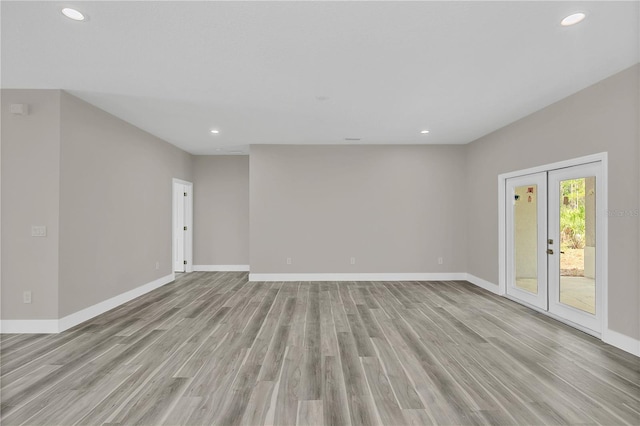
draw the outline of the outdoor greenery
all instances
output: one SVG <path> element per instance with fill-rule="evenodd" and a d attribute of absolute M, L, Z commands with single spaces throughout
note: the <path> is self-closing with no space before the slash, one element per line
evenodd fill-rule
<path fill-rule="evenodd" d="M 575 179 L 571 180 L 566 180 L 561 182 L 561 205 L 560 209 L 561 237 L 561 247 L 569 249 L 580 249 L 584 248 L 585 242 L 585 179 Z"/>

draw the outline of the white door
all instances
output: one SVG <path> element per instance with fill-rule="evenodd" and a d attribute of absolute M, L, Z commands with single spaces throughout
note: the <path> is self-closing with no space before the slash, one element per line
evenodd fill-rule
<path fill-rule="evenodd" d="M 598 266 L 599 254 L 597 248 L 602 226 L 598 226 L 600 219 L 598 212 L 598 196 L 603 193 L 600 163 L 592 163 L 550 171 L 548 177 L 549 205 L 549 244 L 549 311 L 552 313 L 596 332 L 601 332 L 602 292 L 600 282 L 600 273 L 602 268 Z"/>
<path fill-rule="evenodd" d="M 606 208 L 606 177 L 604 161 L 597 160 L 576 165 L 568 165 L 505 179 L 505 207 L 506 293 L 513 298 L 550 313 L 556 318 L 565 320 L 584 331 L 602 332 L 605 305 L 603 299 L 606 286 L 606 222 L 603 213 Z"/>
<path fill-rule="evenodd" d="M 507 254 L 506 289 L 507 294 L 536 307 L 546 310 L 548 306 L 547 289 L 547 255 L 546 251 L 547 221 L 547 174 L 543 172 L 506 179 L 506 239 Z"/>
<path fill-rule="evenodd" d="M 174 271 L 179 272 L 185 272 L 185 225 L 185 191 L 186 193 L 185 185 L 180 183 L 174 183 L 173 198 L 173 210 L 174 226 L 173 235 L 174 239 L 173 246 Z"/>

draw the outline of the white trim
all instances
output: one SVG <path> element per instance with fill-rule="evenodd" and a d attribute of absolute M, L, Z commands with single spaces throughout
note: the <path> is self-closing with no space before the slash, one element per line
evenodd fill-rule
<path fill-rule="evenodd" d="M 175 249 L 175 218 L 174 214 L 175 208 L 175 201 L 174 196 L 175 184 L 180 184 L 188 187 L 187 192 L 188 194 L 185 209 L 185 226 L 187 226 L 187 231 L 184 240 L 184 257 L 187 262 L 185 268 L 184 272 L 188 273 L 193 271 L 193 197 L 194 193 L 193 188 L 193 183 L 177 178 L 172 178 L 171 196 L 172 200 L 172 226 L 171 230 L 172 240 L 171 249 L 172 269 L 175 269 L 175 261 L 174 257 Z"/>
<path fill-rule="evenodd" d="M 249 273 L 249 281 L 277 282 L 284 281 L 446 281 L 467 280 L 467 273 Z"/>
<path fill-rule="evenodd" d="M 498 177 L 498 204 L 499 208 L 498 215 L 499 224 L 498 231 L 499 246 L 498 261 L 499 274 L 498 281 L 498 294 L 502 295 L 506 294 L 506 278 L 507 264 L 506 241 L 507 237 L 506 230 L 506 193 L 507 177 L 500 175 Z"/>
<path fill-rule="evenodd" d="M 250 269 L 249 265 L 193 265 L 193 271 L 204 271 L 208 272 L 227 271 L 235 271 L 240 272 L 249 271 Z"/>
<path fill-rule="evenodd" d="M 605 328 L 601 334 L 590 330 L 556 315 L 540 309 L 527 303 L 503 293 L 499 293 L 500 287 L 490 282 L 475 276 L 471 274 L 467 274 L 467 281 L 479 287 L 502 296 L 514 302 L 528 307 L 556 320 L 600 339 L 605 343 L 637 356 L 640 356 L 640 341 L 615 331 Z"/>
<path fill-rule="evenodd" d="M 491 282 L 467 273 L 466 276 L 466 281 L 467 281 L 475 285 L 488 291 L 498 295 L 502 295 L 504 293 L 500 293 L 500 287 L 497 285 Z"/>
<path fill-rule="evenodd" d="M 506 294 L 506 216 L 505 214 L 506 180 L 510 178 L 524 175 L 550 171 L 599 161 L 602 162 L 602 171 L 605 182 L 608 176 L 608 152 L 599 153 L 525 169 L 504 173 L 498 175 L 498 214 L 499 226 L 498 230 L 499 246 L 498 260 L 499 268 L 499 280 L 500 294 Z M 606 287 L 602 287 L 604 295 L 603 300 L 604 304 L 603 309 L 604 318 L 603 329 L 606 329 L 607 323 L 607 304 Z M 604 238 L 608 235 L 606 219 L 603 224 L 603 228 Z M 603 262 L 606 266 L 608 263 L 606 249 L 604 253 L 599 253 L 600 256 L 604 255 Z M 605 193 L 604 201 L 606 204 L 607 198 Z"/>
<path fill-rule="evenodd" d="M 47 334 L 58 333 L 58 320 L 2 320 L 0 323 L 0 332 L 4 334 Z"/>
<path fill-rule="evenodd" d="M 165 276 L 121 294 L 86 308 L 57 320 L 4 320 L 0 322 L 0 329 L 2 333 L 11 334 L 45 334 L 58 333 L 68 329 L 117 307 L 136 298 L 171 282 L 175 280 L 175 274 L 172 273 Z"/>
<path fill-rule="evenodd" d="M 176 178 L 173 178 L 173 183 L 176 183 L 186 185 L 192 185 L 193 183 L 188 181 Z"/>
<path fill-rule="evenodd" d="M 500 174 L 499 177 L 503 180 L 513 177 L 560 169 L 599 161 L 606 162 L 607 160 L 607 151 L 599 153 L 571 159 L 534 167 Z"/>
<path fill-rule="evenodd" d="M 640 341 L 628 336 L 610 329 L 605 329 L 602 335 L 602 340 L 606 343 L 625 351 L 632 354 L 640 357 Z"/>
<path fill-rule="evenodd" d="M 498 176 L 499 210 L 498 214 L 499 222 L 498 234 L 499 238 L 499 280 L 500 294 L 506 294 L 506 225 L 505 204 L 506 182 L 507 178 L 542 172 L 546 172 L 574 166 L 597 162 L 601 163 L 602 176 L 600 180 L 604 186 L 604 191 L 598 190 L 600 197 L 598 210 L 605 213 L 608 208 L 608 152 L 599 153 L 516 171 L 501 174 Z M 601 330 L 608 330 L 608 221 L 603 213 L 600 213 L 598 223 L 601 233 L 598 234 L 598 243 L 603 245 L 598 247 L 598 253 L 601 276 L 600 282 L 602 299 L 601 311 L 602 315 Z"/>
<path fill-rule="evenodd" d="M 63 331 L 97 316 L 136 298 L 171 282 L 175 280 L 175 274 L 172 273 L 165 276 L 116 296 L 64 317 L 59 320 L 59 332 Z"/>

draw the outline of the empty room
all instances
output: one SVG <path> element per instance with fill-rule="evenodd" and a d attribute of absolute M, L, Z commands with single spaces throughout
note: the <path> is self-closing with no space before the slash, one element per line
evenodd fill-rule
<path fill-rule="evenodd" d="M 0 423 L 4 425 L 640 425 L 640 1 L 281 1 L 4 1 L 0 2 L 0 197 Z"/>

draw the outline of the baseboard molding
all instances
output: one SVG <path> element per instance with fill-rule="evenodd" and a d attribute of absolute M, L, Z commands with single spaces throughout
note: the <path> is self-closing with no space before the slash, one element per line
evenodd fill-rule
<path fill-rule="evenodd" d="M 175 280 L 175 274 L 172 273 L 136 288 L 74 313 L 64 317 L 59 320 L 59 332 L 66 330 L 125 303 L 171 282 Z"/>
<path fill-rule="evenodd" d="M 640 357 L 640 341 L 628 336 L 610 329 L 606 329 L 602 335 L 602 340 L 606 343 L 618 348 L 624 351 Z"/>
<path fill-rule="evenodd" d="M 136 298 L 171 282 L 175 280 L 175 274 L 172 273 L 136 288 L 86 308 L 57 320 L 4 320 L 0 322 L 0 332 L 7 334 L 49 334 L 61 332 L 106 312 Z"/>
<path fill-rule="evenodd" d="M 275 282 L 286 281 L 449 281 L 462 280 L 466 279 L 466 274 L 462 273 L 249 273 L 249 281 Z"/>
<path fill-rule="evenodd" d="M 58 333 L 58 320 L 2 320 L 0 323 L 0 333 L 5 334 L 49 334 Z"/>
<path fill-rule="evenodd" d="M 230 271 L 245 272 L 250 270 L 249 265 L 193 265 L 193 271 L 215 272 L 222 271 Z"/>
<path fill-rule="evenodd" d="M 479 287 L 496 294 L 500 294 L 499 286 L 491 282 L 467 273 L 465 280 Z"/>
<path fill-rule="evenodd" d="M 541 313 L 582 331 L 600 339 L 604 342 L 610 345 L 636 356 L 640 356 L 640 341 L 633 338 L 612 330 L 606 329 L 601 333 L 596 333 L 590 330 L 584 329 L 577 324 L 572 323 L 548 312 L 529 305 L 506 295 L 503 296 L 517 303 L 522 304 Z M 473 284 L 496 294 L 500 294 L 498 286 L 490 282 L 477 277 L 471 274 L 467 274 L 467 281 Z"/>

